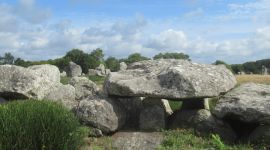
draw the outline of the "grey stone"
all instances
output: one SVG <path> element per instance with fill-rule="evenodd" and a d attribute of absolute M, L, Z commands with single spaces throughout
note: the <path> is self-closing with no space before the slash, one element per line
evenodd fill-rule
<path fill-rule="evenodd" d="M 252 143 L 259 144 L 268 144 L 269 146 L 270 142 L 270 125 L 262 125 L 260 126 L 259 126 L 251 133 L 249 137 L 249 141 Z"/>
<path fill-rule="evenodd" d="M 70 85 L 66 85 L 58 84 L 57 86 L 53 87 L 49 93 L 43 98 L 46 100 L 53 101 L 57 102 L 61 104 L 67 108 L 71 110 L 72 109 L 73 109 L 78 105 L 78 101 L 75 100 L 75 89 L 74 87 Z"/>
<path fill-rule="evenodd" d="M 139 124 L 140 130 L 151 131 L 158 131 L 165 128 L 166 124 L 166 117 L 164 109 L 162 107 L 155 105 L 153 106 L 151 106 L 143 108 L 140 113 L 140 117 Z"/>
<path fill-rule="evenodd" d="M 162 60 L 150 60 L 138 62 L 134 63 L 129 66 L 128 70 L 116 72 L 113 72 L 107 77 L 104 85 L 105 89 L 109 95 L 123 96 L 146 97 L 150 97 L 179 100 L 191 98 L 201 98 L 214 97 L 226 92 L 232 88 L 236 85 L 236 80 L 234 75 L 225 66 L 221 65 L 213 65 L 199 64 L 184 60 L 177 60 L 166 59 Z"/>
<path fill-rule="evenodd" d="M 57 67 L 53 65 L 46 64 L 42 65 L 36 65 L 28 67 L 28 68 L 36 71 L 41 77 L 43 76 L 47 76 L 51 81 L 56 83 L 60 83 L 60 72 L 58 68 L 59 67 Z"/>
<path fill-rule="evenodd" d="M 66 77 L 67 75 L 65 71 L 64 71 L 60 73 L 60 77 Z"/>
<path fill-rule="evenodd" d="M 156 150 L 162 142 L 164 138 L 163 134 L 159 132 L 153 132 L 149 133 L 145 132 L 118 132 L 112 136 L 112 147 L 118 150 Z"/>
<path fill-rule="evenodd" d="M 109 69 L 105 69 L 105 73 L 107 76 L 110 72 L 111 74 L 111 70 Z"/>
<path fill-rule="evenodd" d="M 88 136 L 91 137 L 102 137 L 103 135 L 102 131 L 99 129 L 95 128 L 91 128 Z"/>
<path fill-rule="evenodd" d="M 171 115 L 173 112 L 169 104 L 168 100 L 164 99 L 152 98 L 146 98 L 141 102 L 143 102 L 143 106 L 146 107 L 150 107 L 155 106 L 155 105 L 160 107 L 163 108 L 164 111 L 167 117 Z"/>
<path fill-rule="evenodd" d="M 96 72 L 96 70 L 94 69 L 90 69 L 89 68 L 88 73 L 89 76 L 93 76 L 97 75 Z"/>
<path fill-rule="evenodd" d="M 82 71 L 81 66 L 80 66 L 73 62 L 69 62 L 69 64 L 66 68 L 65 70 L 67 74 L 68 77 L 72 77 L 81 76 L 82 75 Z"/>
<path fill-rule="evenodd" d="M 114 100 L 108 98 L 97 97 L 93 98 L 88 98 L 81 101 L 80 102 L 76 110 L 75 109 L 76 115 L 81 121 L 81 122 L 85 124 L 99 129 L 104 133 L 109 133 L 114 132 L 119 129 L 125 124 L 126 116 L 125 110 L 121 107 L 121 105 Z"/>
<path fill-rule="evenodd" d="M 120 71 L 123 71 L 127 69 L 127 64 L 125 62 L 121 62 L 120 65 Z"/>
<path fill-rule="evenodd" d="M 234 120 L 239 120 L 245 122 L 266 123 L 270 123 L 270 85 L 257 84 L 253 83 L 248 83 L 246 84 L 240 85 L 240 86 L 232 90 L 225 95 L 218 101 L 216 106 L 214 109 L 213 113 L 219 118 L 225 118 L 230 119 L 232 116 Z"/>
<path fill-rule="evenodd" d="M 104 65 L 102 64 L 101 64 L 96 68 L 96 72 L 98 76 L 106 76 L 106 70 Z"/>
<path fill-rule="evenodd" d="M 96 84 L 87 78 L 85 77 L 74 77 L 70 79 L 69 84 L 70 84 L 75 87 L 76 99 L 77 100 L 85 99 L 86 98 L 90 96 L 90 97 L 95 95 L 98 90 L 99 90 Z"/>
<path fill-rule="evenodd" d="M 0 96 L 7 99 L 43 99 L 47 94 L 55 85 L 60 83 L 53 82 L 57 80 L 55 79 L 57 78 L 50 78 L 50 77 L 49 73 L 45 73 L 44 75 L 40 75 L 43 70 L 43 69 L 39 70 L 35 70 L 27 68 L 25 68 L 13 65 L 1 65 L 0 68 Z M 54 73 L 50 74 L 54 77 Z"/>
<path fill-rule="evenodd" d="M 198 135 L 205 136 L 212 134 L 218 134 L 222 139 L 228 141 L 233 142 L 235 141 L 237 137 L 230 125 L 214 117 L 209 110 L 201 109 L 199 110 L 183 110 L 176 112 L 173 117 L 170 128 L 174 129 L 179 128 L 189 128 L 187 129 L 193 128 Z"/>

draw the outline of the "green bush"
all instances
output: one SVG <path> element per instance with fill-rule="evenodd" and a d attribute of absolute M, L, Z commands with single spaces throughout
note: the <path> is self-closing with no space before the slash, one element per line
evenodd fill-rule
<path fill-rule="evenodd" d="M 52 102 L 44 101 L 26 100 L 28 101 L 17 101 L 11 102 L 5 105 L 0 105 L 0 149 L 3 150 L 65 150 L 74 150 L 78 149 L 81 144 L 83 136 L 84 130 L 80 125 L 78 121 L 72 113 L 63 107 L 59 105 Z"/>

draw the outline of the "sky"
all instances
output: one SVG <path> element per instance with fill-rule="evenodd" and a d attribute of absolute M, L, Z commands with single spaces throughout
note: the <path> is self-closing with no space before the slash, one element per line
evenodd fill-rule
<path fill-rule="evenodd" d="M 260 59 L 270 58 L 270 0 L 165 0 L 56 0 L 0 0 L 0 55 L 10 51 L 15 57 L 20 57 L 26 60 L 43 60 L 59 58 L 63 56 L 70 50 L 74 48 L 80 49 L 88 53 L 97 48 L 103 49 L 106 57 L 111 56 L 119 58 L 123 58 L 133 53 L 138 52 L 145 56 L 152 57 L 157 54 L 163 52 L 180 52 L 188 54 L 194 62 L 212 63 L 216 60 L 222 60 L 230 64 L 241 63 L 248 61 L 254 61 Z"/>

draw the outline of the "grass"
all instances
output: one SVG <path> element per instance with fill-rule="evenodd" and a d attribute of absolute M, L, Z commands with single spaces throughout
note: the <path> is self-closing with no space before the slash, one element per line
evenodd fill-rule
<path fill-rule="evenodd" d="M 71 78 L 69 77 L 61 77 L 60 82 L 65 85 L 67 85 L 69 82 Z"/>
<path fill-rule="evenodd" d="M 182 130 L 172 130 L 164 131 L 165 137 L 165 138 L 162 144 L 158 149 L 159 150 L 187 150 L 185 149 L 194 150 L 207 149 L 226 150 L 251 150 L 253 149 L 251 145 L 241 145 L 243 144 L 235 145 L 228 145 L 223 143 L 217 135 L 212 135 L 208 137 L 199 137 L 194 135 L 193 131 L 181 129 Z"/>
<path fill-rule="evenodd" d="M 105 137 L 96 138 L 92 137 L 87 137 L 84 139 L 85 145 L 79 150 L 88 150 L 89 148 L 89 147 L 94 150 L 113 150 L 112 145 L 112 141 L 111 137 L 107 136 L 103 136 Z"/>
<path fill-rule="evenodd" d="M 182 101 L 173 101 L 169 100 L 169 104 L 173 112 L 174 112 L 181 109 L 182 103 Z"/>
<path fill-rule="evenodd" d="M 236 75 L 236 77 L 238 84 L 241 84 L 251 82 L 263 84 L 267 84 L 270 85 L 270 75 Z"/>
<path fill-rule="evenodd" d="M 98 85 L 103 85 L 105 78 L 106 77 L 96 76 L 87 76 L 89 80 L 90 80 L 97 84 Z M 65 85 L 68 84 L 71 78 L 69 77 L 61 77 L 61 78 L 60 82 Z"/>

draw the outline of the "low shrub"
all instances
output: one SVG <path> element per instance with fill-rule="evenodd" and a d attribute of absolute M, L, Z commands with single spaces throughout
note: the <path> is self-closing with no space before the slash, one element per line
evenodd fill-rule
<path fill-rule="evenodd" d="M 39 150 L 77 150 L 82 143 L 82 139 L 84 136 L 84 129 L 80 127 L 80 125 L 78 121 L 72 113 L 65 108 L 56 103 L 45 101 L 28 100 L 26 101 L 15 101 L 4 105 L 0 105 L 0 150 Z"/>

